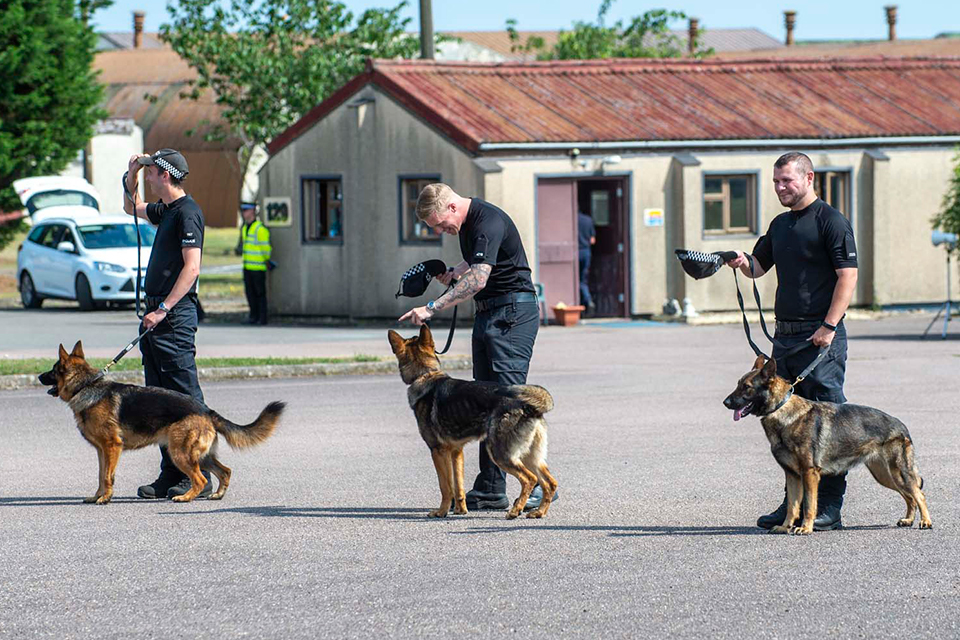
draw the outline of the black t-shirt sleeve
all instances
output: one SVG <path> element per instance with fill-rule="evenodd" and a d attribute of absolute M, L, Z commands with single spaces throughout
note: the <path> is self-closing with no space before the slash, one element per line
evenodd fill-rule
<path fill-rule="evenodd" d="M 752 254 L 763 270 L 767 273 L 775 262 L 772 247 L 771 234 L 772 228 L 772 222 L 770 227 L 767 233 L 759 238 L 752 251 Z"/>
<path fill-rule="evenodd" d="M 147 216 L 150 222 L 155 226 L 159 224 L 166 209 L 166 204 L 161 201 L 154 203 L 147 203 L 146 210 Z"/>
<path fill-rule="evenodd" d="M 181 247 L 185 248 L 194 247 L 202 249 L 203 242 L 204 222 L 199 209 L 191 207 L 186 207 L 181 211 L 180 218 L 179 231 Z"/>
<path fill-rule="evenodd" d="M 858 267 L 857 252 L 854 236 L 850 222 L 838 212 L 831 211 L 824 214 L 821 220 L 822 225 L 821 236 L 826 250 L 832 264 L 835 269 Z"/>
<path fill-rule="evenodd" d="M 473 229 L 473 251 L 467 262 L 472 266 L 478 264 L 485 264 L 496 266 L 498 253 L 503 239 L 505 230 L 503 222 L 494 216 L 484 216 Z"/>

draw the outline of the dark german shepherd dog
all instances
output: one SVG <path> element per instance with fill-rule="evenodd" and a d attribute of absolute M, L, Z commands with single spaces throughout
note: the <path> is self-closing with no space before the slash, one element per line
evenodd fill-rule
<path fill-rule="evenodd" d="M 144 387 L 107 381 L 84 358 L 82 344 L 78 341 L 70 354 L 60 344 L 58 361 L 51 370 L 40 375 L 39 382 L 52 387 L 48 393 L 67 402 L 73 411 L 81 435 L 97 449 L 99 461 L 99 485 L 95 496 L 83 499 L 86 503 L 107 504 L 112 498 L 116 467 L 121 451 L 141 448 L 153 444 L 165 444 L 174 464 L 191 479 L 192 487 L 185 494 L 174 497 L 173 501 L 186 502 L 193 500 L 206 484 L 200 469 L 208 470 L 218 477 L 219 485 L 209 499 L 222 499 L 229 485 L 231 470 L 219 462 L 216 456 L 217 434 L 222 434 L 231 447 L 244 448 L 263 442 L 273 433 L 285 406 L 283 402 L 271 402 L 252 424 L 236 425 L 187 395 L 155 387 Z"/>
<path fill-rule="evenodd" d="M 914 524 L 916 509 L 920 511 L 919 529 L 932 529 L 918 468 L 915 463 L 912 439 L 906 427 L 900 420 L 874 408 L 850 404 L 811 401 L 794 394 L 788 381 L 776 375 L 776 362 L 759 355 L 752 370 L 741 378 L 735 391 L 724 400 L 724 406 L 735 411 L 734 420 L 750 414 L 759 416 L 774 457 L 786 474 L 787 512 L 784 523 L 771 529 L 771 533 L 811 534 L 817 510 L 817 491 L 821 475 L 837 475 L 863 462 L 878 483 L 899 493 L 906 502 L 906 516 L 897 522 L 897 526 L 908 527 Z M 800 525 L 795 526 L 803 501 L 806 507 Z"/>
<path fill-rule="evenodd" d="M 455 514 L 467 514 L 463 475 L 463 448 L 466 443 L 477 440 L 484 441 L 491 458 L 503 471 L 518 478 L 522 492 L 506 515 L 508 519 L 517 518 L 538 481 L 544 491 L 541 506 L 527 514 L 527 518 L 540 518 L 546 515 L 558 485 L 545 463 L 547 451 L 547 429 L 543 415 L 553 408 L 553 398 L 543 387 L 529 385 L 499 385 L 495 383 L 452 379 L 441 370 L 430 328 L 423 325 L 418 336 L 405 339 L 392 330 L 388 332 L 389 342 L 398 359 L 401 378 L 408 386 L 408 401 L 416 417 L 420 433 L 430 450 L 439 480 L 441 499 L 439 508 L 428 512 L 431 517 L 446 517 L 453 501 Z"/>

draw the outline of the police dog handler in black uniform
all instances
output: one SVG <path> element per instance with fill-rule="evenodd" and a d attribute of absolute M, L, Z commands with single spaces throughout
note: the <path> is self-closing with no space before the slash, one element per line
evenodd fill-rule
<path fill-rule="evenodd" d="M 140 331 L 153 328 L 140 342 L 146 386 L 160 387 L 189 395 L 201 403 L 206 404 L 199 385 L 195 357 L 195 336 L 198 326 L 196 284 L 200 269 L 205 223 L 201 209 L 181 185 L 189 170 L 185 158 L 174 149 L 161 149 L 152 155 L 138 154 L 130 157 L 126 185 L 135 202 L 124 199 L 124 212 L 144 219 L 158 227 L 146 273 L 144 286 L 146 309 Z M 140 498 L 170 498 L 188 491 L 192 482 L 172 463 L 165 446 L 160 446 L 161 455 L 160 474 L 153 483 L 139 487 L 138 494 Z M 139 200 L 137 172 L 142 168 L 147 186 L 161 198 L 158 202 L 146 204 Z M 199 497 L 208 497 L 212 491 L 209 472 L 204 472 L 207 483 Z"/>
<path fill-rule="evenodd" d="M 472 337 L 473 379 L 507 385 L 525 383 L 539 325 L 539 307 L 532 281 L 530 269 L 518 230 L 509 216 L 501 209 L 479 198 L 463 198 L 445 184 L 435 183 L 426 186 L 420 193 L 417 204 L 417 217 L 432 228 L 451 235 L 458 235 L 463 261 L 445 274 L 436 278 L 448 286 L 454 277 L 460 279 L 456 286 L 425 306 L 412 309 L 400 318 L 421 325 L 439 311 L 473 298 L 475 302 L 476 313 Z M 466 493 L 467 508 L 471 510 L 508 509 L 509 503 L 506 493 L 506 476 L 489 457 L 484 444 L 480 442 L 479 471 L 472 490 Z M 542 489 L 537 485 L 526 504 L 525 511 L 538 507 L 542 499 Z"/>
<path fill-rule="evenodd" d="M 773 219 L 766 234 L 759 239 L 753 250 L 755 274 L 751 274 L 748 260 L 743 253 L 727 264 L 750 277 L 760 277 L 776 265 L 778 283 L 775 304 L 776 326 L 775 338 L 783 347 L 774 346 L 773 353 L 779 375 L 792 380 L 817 356 L 819 347 L 829 346 L 828 355 L 794 390 L 806 399 L 842 403 L 846 401 L 843 391 L 847 345 L 846 329 L 842 321 L 853 295 L 858 277 L 857 251 L 850 222 L 838 211 L 821 200 L 814 191 L 814 170 L 810 158 L 803 153 L 791 152 L 779 157 L 774 166 L 774 187 L 781 204 L 791 209 Z M 835 476 L 821 476 L 818 494 L 818 512 L 813 529 L 820 531 L 841 528 L 841 509 L 846 488 L 846 473 Z M 767 529 L 782 523 L 786 515 L 786 497 L 777 510 L 758 519 L 757 526 Z M 804 341 L 810 341 L 815 346 L 784 358 L 784 350 Z"/>

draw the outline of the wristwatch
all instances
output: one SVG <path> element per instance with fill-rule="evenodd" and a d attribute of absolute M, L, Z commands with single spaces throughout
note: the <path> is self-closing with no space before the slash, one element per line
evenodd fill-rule
<path fill-rule="evenodd" d="M 436 310 L 435 300 L 430 300 L 426 305 L 426 307 L 429 311 L 433 312 L 437 311 Z"/>
<path fill-rule="evenodd" d="M 837 326 L 835 325 L 828 324 L 825 320 L 821 322 L 821 326 L 835 332 L 837 330 Z"/>
<path fill-rule="evenodd" d="M 166 306 L 165 302 L 161 301 L 158 307 L 158 310 L 161 310 L 165 312 L 165 313 L 169 313 L 170 309 Z"/>

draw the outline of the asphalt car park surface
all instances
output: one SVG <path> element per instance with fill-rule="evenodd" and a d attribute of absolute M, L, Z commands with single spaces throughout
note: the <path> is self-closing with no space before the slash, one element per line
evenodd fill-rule
<path fill-rule="evenodd" d="M 105 507 L 80 504 L 96 490 L 97 455 L 79 436 L 67 406 L 36 389 L 0 392 L 0 637 L 488 637 L 499 635 L 584 638 L 653 635 L 732 637 L 956 636 L 960 630 L 960 547 L 958 543 L 960 431 L 957 416 L 960 340 L 955 328 L 947 341 L 917 339 L 932 316 L 908 314 L 871 322 L 851 321 L 846 393 L 850 401 L 875 406 L 902 419 L 911 431 L 934 525 L 931 531 L 895 527 L 905 508 L 899 496 L 877 485 L 863 467 L 851 472 L 842 530 L 800 537 L 772 536 L 752 526 L 760 513 L 774 509 L 782 496 L 783 479 L 755 416 L 736 422 L 721 403 L 754 359 L 737 325 L 695 327 L 626 322 L 543 329 L 537 343 L 529 380 L 551 390 L 557 406 L 549 415 L 551 469 L 560 483 L 561 498 L 543 521 L 505 521 L 502 512 L 480 512 L 438 520 L 425 517 L 440 502 L 436 475 L 410 411 L 399 375 L 204 384 L 208 405 L 237 422 L 249 421 L 272 399 L 286 400 L 289 408 L 275 437 L 259 448 L 240 452 L 222 446 L 220 458 L 235 471 L 226 499 L 185 504 L 136 499 L 136 487 L 154 478 L 159 456 L 154 448 L 121 456 L 114 501 Z M 208 325 L 197 335 L 200 355 L 230 355 L 246 345 L 284 355 L 348 355 L 354 351 L 388 356 L 385 328 L 239 327 Z M 88 313 L 86 326 L 69 313 L 0 312 L 6 330 L 11 313 L 33 325 L 13 342 L 0 344 L 0 351 L 34 355 L 81 337 L 110 356 L 129 341 L 121 313 Z M 468 353 L 468 330 L 460 329 L 452 352 Z M 476 469 L 476 444 L 466 449 L 468 483 Z"/>

